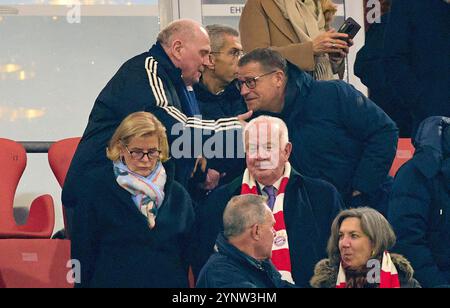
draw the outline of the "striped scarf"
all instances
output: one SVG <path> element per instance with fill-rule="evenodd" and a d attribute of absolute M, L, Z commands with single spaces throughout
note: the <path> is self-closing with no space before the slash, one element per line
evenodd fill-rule
<path fill-rule="evenodd" d="M 291 166 L 288 161 L 285 166 L 285 170 L 278 192 L 273 209 L 273 212 L 276 222 L 274 227 L 276 234 L 273 244 L 272 253 L 272 262 L 280 273 L 283 280 L 294 283 L 292 276 L 292 270 L 287 233 L 285 223 L 283 210 L 284 208 L 284 198 L 285 192 L 289 179 L 291 171 Z M 249 194 L 258 194 L 257 184 L 254 178 L 249 173 L 248 169 L 246 169 L 244 174 L 241 192 L 242 195 Z"/>
<path fill-rule="evenodd" d="M 120 161 L 116 161 L 114 164 L 114 172 L 116 176 L 116 180 L 119 185 L 130 193 L 133 201 L 139 210 L 147 219 L 149 228 L 154 229 L 156 222 L 156 218 L 158 210 L 163 203 L 165 195 L 164 192 L 164 188 L 167 177 L 165 170 L 161 162 L 158 162 L 151 174 L 147 177 L 141 176 L 129 170 L 129 169 L 125 164 Z"/>
<path fill-rule="evenodd" d="M 400 288 L 400 284 L 397 270 L 391 259 L 389 252 L 385 251 L 383 255 L 381 271 L 380 276 L 380 288 Z M 346 278 L 345 271 L 341 262 L 338 275 L 336 284 L 336 288 L 346 288 Z"/>

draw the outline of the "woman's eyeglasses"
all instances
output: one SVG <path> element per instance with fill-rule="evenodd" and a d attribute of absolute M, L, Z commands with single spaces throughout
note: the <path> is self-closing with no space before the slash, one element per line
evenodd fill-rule
<path fill-rule="evenodd" d="M 142 160 L 146 155 L 149 160 L 152 159 L 159 158 L 161 153 L 161 151 L 156 149 L 150 149 L 150 150 L 146 152 L 142 151 L 130 151 L 126 145 L 124 145 L 125 148 L 130 155 L 132 159 L 137 160 Z"/>

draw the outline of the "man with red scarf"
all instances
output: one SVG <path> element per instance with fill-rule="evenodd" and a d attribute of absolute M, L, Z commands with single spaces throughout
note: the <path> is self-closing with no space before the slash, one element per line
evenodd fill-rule
<path fill-rule="evenodd" d="M 315 263 L 321 259 L 326 253 L 326 246 L 330 231 L 331 223 L 342 207 L 341 197 L 335 188 L 330 184 L 322 180 L 314 179 L 301 175 L 291 167 L 289 162 L 292 146 L 289 140 L 287 127 L 283 121 L 277 118 L 266 116 L 261 116 L 251 121 L 246 128 L 244 133 L 247 167 L 244 174 L 227 185 L 211 194 L 204 204 L 198 206 L 196 210 L 197 218 L 197 231 L 196 264 L 193 264 L 194 272 L 198 272 L 213 252 L 214 243 L 218 233 L 223 230 L 222 215 L 228 201 L 234 196 L 244 194 L 256 194 L 266 196 L 276 222 L 274 227 L 276 234 L 272 249 L 272 261 L 284 280 L 294 283 L 298 286 L 305 287 L 309 286 L 309 280 L 312 276 Z"/>

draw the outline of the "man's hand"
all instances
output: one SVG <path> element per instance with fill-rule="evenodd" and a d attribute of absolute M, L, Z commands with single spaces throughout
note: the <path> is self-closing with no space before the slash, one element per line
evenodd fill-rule
<path fill-rule="evenodd" d="M 208 170 L 205 182 L 201 185 L 202 189 L 209 191 L 212 190 L 218 186 L 220 179 L 224 177 L 226 174 L 227 173 L 223 173 L 221 174 L 217 171 L 213 169 L 208 169 Z"/>
<path fill-rule="evenodd" d="M 250 118 L 253 114 L 253 112 L 254 111 L 250 110 L 249 111 L 243 114 L 238 115 L 237 117 L 242 126 L 242 128 L 245 128 L 247 124 L 246 120 Z"/>

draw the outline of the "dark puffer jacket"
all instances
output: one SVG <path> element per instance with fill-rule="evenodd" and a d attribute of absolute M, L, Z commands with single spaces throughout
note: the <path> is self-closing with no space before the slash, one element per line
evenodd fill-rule
<path fill-rule="evenodd" d="M 415 141 L 416 151 L 414 157 L 401 168 L 396 176 L 389 205 L 389 213 L 388 218 L 397 236 L 397 243 L 393 250 L 406 256 L 411 262 L 416 272 L 416 276 L 423 287 L 432 287 L 450 285 L 450 158 L 443 159 L 441 138 L 443 126 L 450 126 L 450 118 L 432 117 L 425 120 L 419 128 Z"/>

